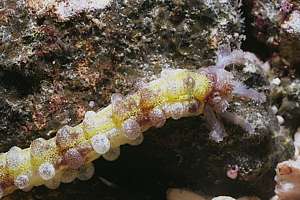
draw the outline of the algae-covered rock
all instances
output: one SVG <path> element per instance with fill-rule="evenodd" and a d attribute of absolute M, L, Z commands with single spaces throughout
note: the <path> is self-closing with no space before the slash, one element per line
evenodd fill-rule
<path fill-rule="evenodd" d="M 279 86 L 273 88 L 271 93 L 273 100 L 274 104 L 276 107 L 278 111 L 277 112 L 278 115 L 282 116 L 284 120 L 282 125 L 289 129 L 291 133 L 294 133 L 299 126 L 300 112 L 300 80 L 298 79 L 291 80 L 287 78 L 282 78 Z"/>
<path fill-rule="evenodd" d="M 214 2 L 206 1 L 112 1 L 107 7 L 102 9 L 78 10 L 63 20 L 53 13 L 50 4 L 55 1 L 47 1 L 49 6 L 40 3 L 47 3 L 40 1 L 5 0 L 0 2 L 1 7 L 0 30 L 1 39 L 0 74 L 0 88 L 1 100 L 8 103 L 3 104 L 3 114 L 10 117 L 12 111 L 26 115 L 26 119 L 20 115 L 19 119 L 3 118 L 3 124 L 16 124 L 16 126 L 1 126 L 1 134 L 9 139 L 1 143 L 0 150 L 4 151 L 14 144 L 23 147 L 28 145 L 27 139 L 40 136 L 49 138 L 63 124 L 74 124 L 82 120 L 84 112 L 91 109 L 96 110 L 109 103 L 112 92 L 119 92 L 126 94 L 132 90 L 137 82 L 142 79 L 148 79 L 160 72 L 162 68 L 170 67 L 175 68 L 198 68 L 213 64 L 215 53 L 220 44 L 230 42 L 233 47 L 238 47 L 243 36 L 242 31 L 242 22 L 239 9 L 240 5 L 235 1 Z"/>
<path fill-rule="evenodd" d="M 300 4 L 298 0 L 276 0 L 272 1 L 266 0 L 257 0 L 253 1 L 246 1 L 251 13 L 249 17 L 253 27 L 252 29 L 252 33 L 259 41 L 264 43 L 269 47 L 269 51 L 275 53 L 274 57 L 280 56 L 282 60 L 281 64 L 281 68 L 285 67 L 283 66 L 300 69 L 298 68 L 300 61 L 298 56 L 300 52 L 300 42 L 299 38 L 300 34 Z"/>

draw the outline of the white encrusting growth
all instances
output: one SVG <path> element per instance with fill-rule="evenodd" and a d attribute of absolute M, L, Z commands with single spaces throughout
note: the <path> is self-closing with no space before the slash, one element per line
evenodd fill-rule
<path fill-rule="evenodd" d="M 55 175 L 55 169 L 53 165 L 54 164 L 52 164 L 48 162 L 45 162 L 47 163 L 42 163 L 44 164 L 40 165 L 39 170 L 39 174 L 43 180 L 48 180 L 52 179 Z"/>
<path fill-rule="evenodd" d="M 19 167 L 27 162 L 28 162 L 28 158 L 25 156 L 24 155 L 22 149 L 18 147 L 14 146 L 8 151 L 6 159 L 7 167 L 8 165 L 9 169 L 13 171 L 18 169 Z"/>
<path fill-rule="evenodd" d="M 104 154 L 108 152 L 110 148 L 110 142 L 106 136 L 107 135 L 102 134 L 98 134 L 94 136 L 91 139 L 91 143 L 94 150 L 96 152 L 99 154 Z"/>
<path fill-rule="evenodd" d="M 30 158 L 27 153 L 26 153 L 21 149 L 19 147 L 13 146 L 8 152 L 6 156 L 6 164 L 9 168 L 9 172 L 15 176 L 14 183 L 15 186 L 20 189 L 24 189 L 30 186 L 30 182 L 29 177 L 31 175 L 30 162 Z M 24 166 L 26 167 L 21 167 Z"/>
<path fill-rule="evenodd" d="M 39 14 L 47 13 L 47 12 L 51 13 L 52 12 L 57 15 L 57 17 L 61 20 L 67 20 L 71 18 L 73 16 L 82 12 L 88 12 L 105 8 L 107 6 L 113 1 L 109 0 L 59 0 L 61 1 L 53 0 L 27 0 L 26 3 L 28 7 L 32 9 Z"/>
<path fill-rule="evenodd" d="M 65 149 L 69 148 L 69 147 L 73 146 L 75 141 L 81 138 L 84 138 L 84 132 L 82 128 L 80 127 L 71 127 L 67 125 L 65 125 L 57 132 L 56 139 L 56 146 L 57 144 L 60 148 Z"/>
<path fill-rule="evenodd" d="M 300 129 L 299 127 L 294 136 L 294 142 L 295 152 L 295 156 L 299 156 L 300 154 Z"/>
<path fill-rule="evenodd" d="M 110 139 L 118 135 L 120 131 L 116 128 L 113 128 L 105 132 L 106 137 L 109 139 Z"/>
<path fill-rule="evenodd" d="M 56 144 L 62 148 L 67 148 L 68 146 L 69 141 L 71 136 L 71 128 L 73 128 L 67 125 L 66 125 L 64 126 L 60 129 L 58 131 L 56 137 Z"/>
<path fill-rule="evenodd" d="M 166 117 L 164 112 L 159 108 L 155 108 L 149 112 L 149 118 L 151 122 L 154 127 L 158 128 L 162 127 L 165 123 L 166 121 Z"/>
<path fill-rule="evenodd" d="M 29 186 L 29 179 L 28 175 L 21 175 L 17 176 L 17 177 L 14 182 L 15 186 L 20 189 L 24 189 Z"/>
<path fill-rule="evenodd" d="M 47 143 L 45 139 L 41 138 L 38 138 L 36 139 L 31 143 L 30 148 L 30 152 L 32 157 L 33 157 L 37 156 L 35 157 L 41 156 L 45 149 L 46 149 Z"/>
<path fill-rule="evenodd" d="M 125 121 L 124 120 L 123 128 L 122 126 L 125 135 L 128 139 L 133 140 L 137 138 L 141 133 L 141 128 L 139 124 L 136 120 L 130 118 Z"/>
<path fill-rule="evenodd" d="M 88 131 L 93 129 L 97 127 L 99 124 L 99 122 L 95 116 L 96 116 L 96 113 L 93 111 L 87 111 L 85 114 L 85 116 L 83 121 L 83 125 L 84 129 Z"/>
<path fill-rule="evenodd" d="M 182 114 L 186 113 L 186 109 L 184 105 L 181 103 L 175 103 L 164 107 L 164 110 L 167 116 L 169 115 L 171 115 L 169 116 L 175 120 L 179 119 L 184 115 Z"/>
<path fill-rule="evenodd" d="M 288 20 L 285 21 L 281 26 L 283 29 L 289 33 L 295 34 L 296 35 L 300 35 L 300 11 L 298 10 L 294 10 L 290 15 L 288 19 Z"/>
<path fill-rule="evenodd" d="M 63 159 L 66 164 L 67 164 L 69 168 L 73 169 L 77 169 L 83 165 L 84 163 L 84 159 L 78 150 L 74 148 L 72 148 L 68 150 L 67 151 L 64 155 Z"/>

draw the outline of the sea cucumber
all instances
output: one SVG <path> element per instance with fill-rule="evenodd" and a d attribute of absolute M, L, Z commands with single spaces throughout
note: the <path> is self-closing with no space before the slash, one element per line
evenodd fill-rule
<path fill-rule="evenodd" d="M 239 63 L 244 60 L 252 62 L 252 58 L 256 58 L 253 54 L 239 50 L 235 50 L 218 59 L 217 65 L 195 71 L 184 69 L 166 69 L 162 71 L 160 77 L 140 87 L 136 92 L 125 97 L 119 94 L 113 94 L 111 98 L 111 104 L 97 112 L 91 111 L 86 112 L 84 119 L 81 123 L 73 127 L 66 125 L 58 130 L 56 137 L 47 140 L 40 138 L 33 141 L 29 148 L 23 150 L 15 146 L 6 153 L 0 154 L 0 197 L 4 196 L 19 188 L 25 191 L 43 184 L 52 189 L 57 188 L 61 182 L 67 183 L 72 181 L 76 178 L 83 180 L 89 179 L 94 173 L 93 161 L 101 156 L 105 159 L 111 161 L 117 159 L 120 153 L 120 146 L 124 144 L 139 145 L 143 139 L 142 133 L 151 127 L 159 128 L 170 118 L 177 119 L 190 116 L 204 115 L 212 130 L 210 137 L 216 142 L 220 142 L 227 136 L 220 119 L 216 114 L 224 114 L 224 117 L 239 125 L 247 131 L 253 131 L 247 122 L 232 113 L 227 113 L 228 101 L 232 100 L 232 95 L 247 97 L 260 103 L 265 102 L 265 96 L 252 89 L 248 89 L 241 83 L 235 80 L 232 74 L 224 68 L 229 64 Z"/>

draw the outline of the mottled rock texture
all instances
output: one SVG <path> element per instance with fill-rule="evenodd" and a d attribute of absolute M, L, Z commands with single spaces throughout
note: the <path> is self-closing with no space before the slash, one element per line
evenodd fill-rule
<path fill-rule="evenodd" d="M 277 109 L 277 115 L 283 116 L 284 122 L 282 128 L 287 130 L 290 134 L 294 133 L 299 125 L 299 108 L 300 104 L 299 97 L 300 59 L 299 61 L 300 49 L 300 3 L 296 0 L 286 0 L 264 1 L 257 0 L 253 1 L 246 1 L 245 7 L 249 8 L 248 23 L 252 23 L 252 28 L 249 28 L 249 34 L 255 37 L 259 43 L 264 47 L 260 49 L 256 49 L 256 53 L 264 51 L 262 54 L 266 60 L 270 61 L 271 67 L 269 78 L 273 83 L 271 86 L 271 95 L 272 103 Z M 277 83 L 273 80 L 280 80 Z"/>
<path fill-rule="evenodd" d="M 249 10 L 249 16 L 248 14 L 249 21 L 252 25 L 252 28 L 249 28 L 249 34 L 254 36 L 258 41 L 264 44 L 268 47 L 263 54 L 270 56 L 271 61 L 277 63 L 280 61 L 280 66 L 276 71 L 282 76 L 286 75 L 295 76 L 295 71 L 299 72 L 299 68 L 300 38 L 299 40 L 300 32 L 300 4 L 298 0 L 276 0 L 272 1 L 266 0 L 256 0 L 252 1 L 246 0 L 245 5 Z M 260 51 L 258 48 L 256 51 Z"/>
<path fill-rule="evenodd" d="M 125 3 L 121 1 L 116 1 L 108 8 L 90 13 L 80 13 L 65 21 L 51 15 L 51 11 L 39 15 L 36 11 L 31 13 L 25 1 L 6 0 L 1 2 L 1 14 L 0 23 L 1 45 L 0 74 L 1 78 L 0 91 L 4 108 L 0 110 L 6 118 L 0 122 L 5 124 L 1 126 L 3 141 L 0 150 L 5 151 L 13 144 L 20 146 L 27 146 L 26 139 L 33 135 L 47 137 L 63 124 L 74 124 L 81 120 L 86 110 L 97 109 L 107 104 L 113 92 L 128 93 L 134 88 L 134 84 L 143 78 L 149 79 L 166 67 L 199 68 L 213 63 L 215 52 L 221 43 L 232 42 L 233 46 L 238 46 L 240 42 L 242 29 L 239 6 L 236 2 L 214 3 L 191 1 L 168 1 L 164 2 L 146 1 L 129 1 Z M 8 117 L 14 114 L 18 119 Z"/>

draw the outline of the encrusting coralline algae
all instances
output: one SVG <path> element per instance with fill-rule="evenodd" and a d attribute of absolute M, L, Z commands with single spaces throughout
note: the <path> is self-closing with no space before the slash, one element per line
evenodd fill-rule
<path fill-rule="evenodd" d="M 143 85 L 137 92 L 124 97 L 119 94 L 112 95 L 110 105 L 97 112 L 90 111 L 86 112 L 85 117 L 82 123 L 73 127 L 66 125 L 57 131 L 57 136 L 48 140 L 40 138 L 33 141 L 29 148 L 23 150 L 18 147 L 13 147 L 6 153 L 1 154 L 0 159 L 1 166 L 0 175 L 1 196 L 7 195 L 17 189 L 28 191 L 33 187 L 43 184 L 52 189 L 58 187 L 60 182 L 69 183 L 77 177 L 82 180 L 87 180 L 93 175 L 94 169 L 91 162 L 101 156 L 110 161 L 117 159 L 120 154 L 120 146 L 127 143 L 134 145 L 140 144 L 143 139 L 142 133 L 151 127 L 162 127 L 168 118 L 176 119 L 203 114 L 211 128 L 210 138 L 216 142 L 221 142 L 227 135 L 222 123 L 217 119 L 216 114 L 222 116 L 243 128 L 251 133 L 251 127 L 247 121 L 227 111 L 228 102 L 232 101 L 233 95 L 254 100 L 258 103 L 266 102 L 266 96 L 252 89 L 248 89 L 241 83 L 235 80 L 233 75 L 224 68 L 229 64 L 239 64 L 247 61 L 260 62 L 253 54 L 239 50 L 234 50 L 219 55 L 216 65 L 196 71 L 181 69 L 167 69 L 162 71 L 159 78 Z"/>
<path fill-rule="evenodd" d="M 295 200 L 300 198 L 300 157 L 299 153 L 300 149 L 300 129 L 299 127 L 296 133 L 295 132 L 294 138 L 295 154 L 294 158 L 280 163 L 277 165 L 276 172 L 275 180 L 277 183 L 275 190 L 276 195 L 278 195 L 273 199 L 288 200 Z"/>

